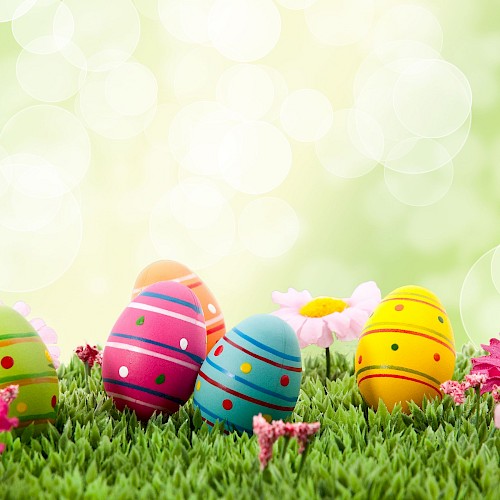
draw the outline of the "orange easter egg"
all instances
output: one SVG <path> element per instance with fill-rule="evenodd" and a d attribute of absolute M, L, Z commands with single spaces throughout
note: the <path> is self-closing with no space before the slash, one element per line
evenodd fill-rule
<path fill-rule="evenodd" d="M 396 404 L 401 403 L 403 412 L 408 412 L 408 401 L 412 400 L 421 407 L 424 398 L 443 397 L 439 385 L 452 378 L 456 357 L 453 332 L 449 319 L 443 306 L 437 297 L 427 289 L 417 286 L 405 286 L 395 290 L 383 299 L 367 322 L 361 335 L 355 358 L 356 379 L 360 391 L 367 404 L 376 409 L 381 399 L 391 412 Z"/>
<path fill-rule="evenodd" d="M 153 263 L 146 267 L 139 275 L 136 280 L 132 296 L 132 300 L 136 297 L 147 287 L 161 281 L 174 281 L 183 284 L 193 291 L 199 300 L 201 304 L 205 320 L 207 333 L 207 354 L 219 339 L 224 336 L 226 329 L 223 315 L 216 299 L 210 290 L 197 274 L 184 265 L 178 262 L 170 260 L 162 260 Z"/>

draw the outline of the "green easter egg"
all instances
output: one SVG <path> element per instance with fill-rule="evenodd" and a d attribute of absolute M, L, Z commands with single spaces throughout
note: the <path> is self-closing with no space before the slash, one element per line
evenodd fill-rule
<path fill-rule="evenodd" d="M 27 320 L 14 310 L 6 306 L 0 306 L 0 390 L 10 385 L 19 385 L 19 393 L 17 398 L 10 404 L 9 417 L 17 417 L 19 421 L 19 430 L 33 423 L 38 428 L 55 421 L 59 396 L 59 387 L 57 374 L 46 346 L 38 334 Z"/>

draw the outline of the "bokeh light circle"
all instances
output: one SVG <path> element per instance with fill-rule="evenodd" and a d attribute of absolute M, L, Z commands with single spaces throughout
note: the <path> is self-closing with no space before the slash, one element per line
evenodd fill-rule
<path fill-rule="evenodd" d="M 254 255 L 265 258 L 272 258 L 281 256 L 291 249 L 298 239 L 300 228 L 299 219 L 293 208 L 284 200 L 273 197 L 263 197 L 251 201 L 245 206 L 239 217 L 238 224 L 238 232 L 244 247 Z"/>
<path fill-rule="evenodd" d="M 208 20 L 208 35 L 214 47 L 222 54 L 229 59 L 240 62 L 248 62 L 260 59 L 268 54 L 275 46 L 279 39 L 281 31 L 281 19 L 279 11 L 272 0 L 216 0 L 210 12 Z"/>
<path fill-rule="evenodd" d="M 155 21 L 159 20 L 159 0 L 133 0 L 135 6 L 140 13 L 140 14 L 144 16 Z"/>
<path fill-rule="evenodd" d="M 56 215 L 61 205 L 61 198 L 58 194 L 65 191 L 60 186 L 61 182 L 57 174 L 57 170 L 42 158 L 31 155 L 18 155 L 7 156 L 0 161 L 0 175 L 9 182 L 5 189 L 0 190 L 0 226 L 17 231 L 34 231 L 46 226 Z"/>
<path fill-rule="evenodd" d="M 217 84 L 216 93 L 218 101 L 222 103 L 230 109 L 242 115 L 249 120 L 257 120 L 263 118 L 269 111 L 273 105 L 275 94 L 274 84 L 272 79 L 265 67 L 261 65 L 243 64 L 238 64 L 231 67 L 222 74 Z"/>
<path fill-rule="evenodd" d="M 384 149 L 384 136 L 377 122 L 367 114 L 357 109 L 351 108 L 339 110 L 333 113 L 333 124 L 328 133 L 319 141 L 315 143 L 316 154 L 324 168 L 336 176 L 347 178 L 354 178 L 362 176 L 368 173 L 378 164 Z"/>
<path fill-rule="evenodd" d="M 26 292 L 41 289 L 51 284 L 63 275 L 73 263 L 80 248 L 82 236 L 82 219 L 79 205 L 72 193 L 67 193 L 61 198 L 59 208 L 49 222 L 36 230 L 26 231 L 19 231 L 0 225 L 0 241 L 8 241 L 8 245 L 0 245 L 0 290 L 8 292 Z"/>
<path fill-rule="evenodd" d="M 88 128 L 107 138 L 121 140 L 130 139 L 142 133 L 154 118 L 156 111 L 156 105 L 139 115 L 127 115 L 114 109 L 108 100 L 109 86 L 107 82 L 108 72 L 89 73 L 75 104 L 78 113 Z M 141 96 L 138 107 L 133 102 L 122 111 L 134 111 L 143 106 L 145 101 L 150 102 L 148 97 L 144 102 Z M 112 104 L 119 107 L 123 102 L 123 95 Z M 139 91 L 139 89 L 132 87 L 132 89 Z"/>
<path fill-rule="evenodd" d="M 289 94 L 282 105 L 280 117 L 283 128 L 290 137 L 302 142 L 313 142 L 322 138 L 328 131 L 332 125 L 333 117 L 333 111 L 332 106 L 328 98 L 316 89 L 300 89 Z"/>
<path fill-rule="evenodd" d="M 225 136 L 221 144 L 218 157 L 220 162 L 221 174 L 225 181 L 237 190 L 249 194 L 262 194 L 271 191 L 280 185 L 285 179 L 290 171 L 292 160 L 292 154 L 290 145 L 285 136 L 274 126 L 266 122 L 258 121 L 249 121 L 233 127 Z"/>
<path fill-rule="evenodd" d="M 22 88 L 31 96 L 41 101 L 48 102 L 64 101 L 77 93 L 83 84 L 86 77 L 86 60 L 78 47 L 70 42 L 61 51 L 44 54 L 38 54 L 25 49 L 18 55 L 16 70 L 18 80 Z"/>
<path fill-rule="evenodd" d="M 175 38 L 183 42 L 192 43 L 205 44 L 209 42 L 208 27 L 208 19 L 214 0 L 158 0 L 158 11 L 161 22 L 167 31 Z"/>
<path fill-rule="evenodd" d="M 180 194 L 178 190 L 170 191 L 159 199 L 152 210 L 150 217 L 150 236 L 154 246 L 159 255 L 165 258 L 186 262 L 194 269 L 206 267 L 212 265 L 233 251 L 236 234 L 236 221 L 233 212 L 228 202 L 221 202 L 221 197 L 217 193 L 214 186 L 207 184 L 203 188 L 203 181 L 196 179 L 191 179 L 183 184 L 183 190 L 189 190 L 189 182 L 192 188 L 188 201 L 194 192 L 211 192 L 211 200 L 199 200 L 191 207 L 186 201 L 186 192 Z M 206 213 L 207 206 L 211 203 L 216 205 L 211 207 L 209 217 Z M 189 207 L 189 213 L 182 213 L 185 207 Z M 193 220 L 188 219 L 193 216 Z"/>
<path fill-rule="evenodd" d="M 374 0 L 339 0 L 335 1 L 327 0 L 318 0 L 309 7 L 305 9 L 305 17 L 307 25 L 314 37 L 324 44 L 339 46 L 352 44 L 357 42 L 366 36 L 372 25 L 375 11 L 375 4 Z"/>
<path fill-rule="evenodd" d="M 201 46 L 194 48 L 181 57 L 175 66 L 172 73 L 173 75 L 172 82 L 175 95 L 178 101 L 189 103 L 200 100 L 212 100 L 214 95 L 214 90 L 220 77 L 230 62 L 212 47 Z"/>
<path fill-rule="evenodd" d="M 291 10 L 301 10 L 306 8 L 310 6 L 316 2 L 318 0 L 276 0 L 278 4 L 279 4 L 284 7 Z"/>
<path fill-rule="evenodd" d="M 72 13 L 66 4 L 58 0 L 46 0 L 42 1 L 38 0 L 34 6 L 27 14 L 12 22 L 12 32 L 17 42 L 26 50 L 36 54 L 49 54 L 57 52 L 65 47 L 71 40 L 74 33 L 74 21 Z"/>
<path fill-rule="evenodd" d="M 26 14 L 35 4 L 38 0 L 3 0 L 0 4 L 0 23 L 4 22 L 8 22 L 16 19 Z"/>
<path fill-rule="evenodd" d="M 467 119 L 471 111 L 472 101 L 472 92 L 468 81 L 461 71 L 453 65 L 443 60 L 426 60 L 414 63 L 401 74 L 394 88 L 393 105 L 398 118 L 405 127 L 414 134 L 421 137 L 441 137 L 451 134 L 461 126 Z"/>
<path fill-rule="evenodd" d="M 219 157 L 219 150 L 225 136 L 235 124 L 239 123 L 239 117 L 219 103 L 210 101 L 199 101 L 182 108 L 175 116 L 172 121 L 169 132 L 169 145 L 172 153 L 179 163 L 189 171 L 199 175 L 219 175 L 221 171 Z"/>
<path fill-rule="evenodd" d="M 105 93 L 106 99 L 112 109 L 120 114 L 128 116 L 135 116 L 143 114 L 156 105 L 157 99 L 158 86 L 154 74 L 144 65 L 134 62 L 127 62 L 112 70 L 107 74 L 105 82 Z"/>
<path fill-rule="evenodd" d="M 61 181 L 59 194 L 71 189 L 78 185 L 88 170 L 91 154 L 90 141 L 87 132 L 79 120 L 71 113 L 56 106 L 43 104 L 28 107 L 15 114 L 5 125 L 0 134 L 0 142 L 9 155 L 20 154 L 30 154 L 39 156 L 56 168 Z"/>
<path fill-rule="evenodd" d="M 451 156 L 445 147 L 440 143 L 432 139 L 414 137 L 404 140 L 394 146 L 389 152 L 384 162 L 385 167 L 401 173 L 416 174 L 429 172 L 438 169 L 452 160 Z"/>
<path fill-rule="evenodd" d="M 429 59 L 440 59 L 440 53 L 433 48 L 421 42 L 410 40 L 397 40 L 395 41 L 389 41 L 376 46 L 365 58 L 360 65 L 356 73 L 354 84 L 354 92 L 355 96 L 359 95 L 360 91 L 371 76 L 385 66 L 390 71 L 399 75 L 404 70 L 416 62 Z"/>
<path fill-rule="evenodd" d="M 83 52 L 87 60 L 88 69 L 92 71 L 105 71 L 118 66 L 129 59 L 135 50 L 139 41 L 141 28 L 139 14 L 131 0 L 107 0 L 103 2 L 99 0 L 65 0 L 65 4 L 69 7 L 74 19 L 74 32 L 72 40 Z"/>
<path fill-rule="evenodd" d="M 403 203 L 412 206 L 427 206 L 436 203 L 444 197 L 448 192 L 452 184 L 454 175 L 454 168 L 451 160 L 440 168 L 429 172 L 414 174 L 401 173 L 387 168 L 384 169 L 384 176 L 385 182 L 389 190 L 394 197 Z"/>
<path fill-rule="evenodd" d="M 475 262 L 468 272 L 463 283 L 460 296 L 460 311 L 462 322 L 468 337 L 477 349 L 482 344 L 488 344 L 491 338 L 499 338 L 500 326 L 500 317 L 498 313 L 500 309 L 500 292 L 497 285 L 500 280 L 498 258 L 500 246 L 497 246 L 484 254 Z"/>
<path fill-rule="evenodd" d="M 439 51 L 441 50 L 443 41 L 443 32 L 439 22 L 432 12 L 420 5 L 412 4 L 401 4 L 393 7 L 385 12 L 377 22 L 374 28 L 373 35 L 373 44 L 378 45 L 391 41 L 416 41 L 421 42 Z"/>

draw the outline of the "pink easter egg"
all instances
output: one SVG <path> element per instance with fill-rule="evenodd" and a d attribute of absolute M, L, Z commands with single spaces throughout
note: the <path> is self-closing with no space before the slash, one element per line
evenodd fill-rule
<path fill-rule="evenodd" d="M 128 306 L 122 313 L 115 324 L 108 338 L 103 354 L 102 373 L 105 390 L 120 411 L 127 407 L 135 411 L 138 418 L 147 421 L 155 411 L 170 414 L 175 413 L 189 398 L 193 392 L 196 378 L 206 353 L 206 327 L 201 305 L 195 294 L 187 287 L 177 282 L 167 281 L 156 283 L 144 289 Z"/>

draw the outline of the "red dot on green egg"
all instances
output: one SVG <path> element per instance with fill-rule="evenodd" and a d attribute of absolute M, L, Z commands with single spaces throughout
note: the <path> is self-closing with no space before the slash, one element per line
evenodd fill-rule
<path fill-rule="evenodd" d="M 434 355 L 434 359 L 436 362 L 440 361 L 440 357 L 439 353 L 435 353 Z"/>
<path fill-rule="evenodd" d="M 218 356 L 223 352 L 224 346 L 220 345 L 222 346 L 218 346 L 214 352 L 214 356 Z"/>
<path fill-rule="evenodd" d="M 391 349 L 394 351 L 397 351 L 399 348 L 398 344 L 395 343 L 391 345 Z"/>
<path fill-rule="evenodd" d="M 225 399 L 222 404 L 223 408 L 226 410 L 231 410 L 233 406 L 233 404 L 231 400 L 227 399 Z"/>
<path fill-rule="evenodd" d="M 440 323 L 444 323 L 444 321 L 443 317 L 439 316 L 438 315 L 438 319 Z"/>
<path fill-rule="evenodd" d="M 160 374 L 155 380 L 155 383 L 158 384 L 163 384 L 165 381 L 165 376 L 164 374 Z"/>
<path fill-rule="evenodd" d="M 362 356 L 360 355 L 358 358 L 358 364 L 361 364 L 362 360 Z"/>
<path fill-rule="evenodd" d="M 2 358 L 0 363 L 3 368 L 6 369 L 10 369 L 14 365 L 14 361 L 12 357 L 10 356 L 6 356 Z"/>
<path fill-rule="evenodd" d="M 398 311 L 402 311 L 404 309 L 404 305 L 402 304 L 398 304 L 395 306 L 395 310 Z"/>
<path fill-rule="evenodd" d="M 290 379 L 289 381 L 289 376 L 285 375 L 283 375 L 280 380 L 280 384 L 285 387 L 289 385 Z"/>
<path fill-rule="evenodd" d="M 51 399 L 51 405 L 54 409 L 57 403 L 57 399 L 56 395 L 53 395 Z"/>

